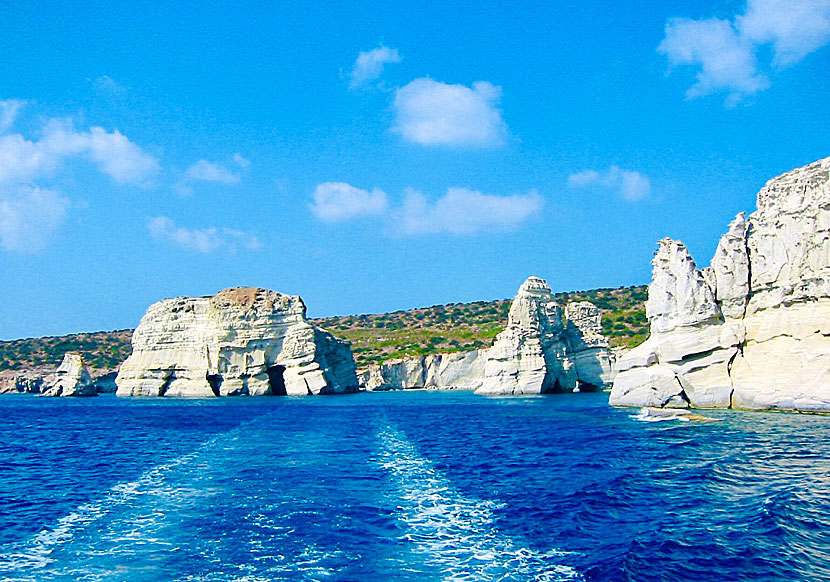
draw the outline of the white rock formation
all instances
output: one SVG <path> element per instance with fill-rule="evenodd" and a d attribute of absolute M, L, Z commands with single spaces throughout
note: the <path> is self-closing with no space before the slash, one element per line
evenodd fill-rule
<path fill-rule="evenodd" d="M 486 350 L 471 350 L 473 351 L 429 355 L 412 358 L 388 360 L 379 365 L 372 365 L 360 375 L 361 389 L 374 391 L 381 390 L 396 390 L 418 388 L 441 390 L 463 389 L 474 390 L 482 385 L 484 377 L 484 365 L 486 358 Z"/>
<path fill-rule="evenodd" d="M 607 343 L 602 337 L 598 310 L 591 304 L 576 304 L 569 313 L 575 318 L 565 325 L 561 307 L 554 301 L 548 283 L 537 277 L 530 277 L 521 286 L 511 305 L 507 326 L 497 337 L 494 344 L 487 352 L 483 383 L 475 392 L 485 394 L 533 394 L 582 390 L 595 390 L 604 387 L 611 379 L 612 356 Z"/>
<path fill-rule="evenodd" d="M 131 355 L 122 365 L 116 380 L 118 396 L 161 396 L 200 397 L 279 394 L 296 395 L 351 392 L 358 389 L 354 361 L 348 343 L 306 321 L 306 308 L 301 298 L 263 289 L 242 287 L 224 290 L 210 297 L 167 299 L 152 305 L 133 334 Z"/>
<path fill-rule="evenodd" d="M 602 333 L 602 319 L 601 310 L 588 301 L 568 303 L 565 309 L 565 319 L 566 323 L 564 336 L 568 347 L 568 356 L 573 360 L 576 370 L 578 380 L 582 385 L 581 389 L 595 389 L 609 387 L 613 380 L 613 365 L 616 359 L 610 348 L 610 342 Z"/>
<path fill-rule="evenodd" d="M 40 393 L 45 379 L 54 372 L 54 369 L 41 367 L 33 369 L 13 370 L 6 370 L 0 371 L 0 394 L 25 393 Z"/>
<path fill-rule="evenodd" d="M 682 243 L 664 238 L 653 262 L 653 277 L 646 309 L 652 331 L 649 339 L 619 360 L 610 401 L 611 405 L 715 408 L 776 409 L 810 411 L 830 409 L 830 157 L 770 180 L 758 195 L 758 209 L 747 218 L 739 214 L 720 241 L 710 267 L 699 272 Z"/>
<path fill-rule="evenodd" d="M 97 392 L 91 375 L 86 367 L 80 354 L 72 352 L 66 352 L 62 362 L 52 376 L 48 377 L 42 385 L 42 396 L 72 397 L 77 396 L 96 396 Z"/>

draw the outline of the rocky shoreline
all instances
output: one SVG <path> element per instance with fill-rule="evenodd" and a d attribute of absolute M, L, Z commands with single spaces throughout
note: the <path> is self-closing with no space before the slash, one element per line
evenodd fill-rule
<path fill-rule="evenodd" d="M 757 210 L 748 217 L 740 212 L 722 237 L 709 267 L 700 270 L 682 242 L 663 238 L 652 262 L 653 276 L 645 308 L 651 334 L 643 344 L 618 355 L 603 332 L 601 311 L 590 302 L 578 301 L 559 306 L 544 279 L 528 277 L 511 303 L 506 325 L 488 348 L 386 360 L 357 371 L 349 343 L 306 319 L 306 307 L 300 297 L 258 288 L 241 287 L 223 290 L 213 296 L 167 299 L 151 305 L 132 337 L 132 353 L 117 369 L 87 370 L 80 354 L 68 352 L 57 370 L 47 367 L 0 372 L 0 393 L 32 393 L 55 396 L 76 396 L 115 391 L 119 396 L 196 397 L 334 394 L 361 391 L 421 389 L 442 390 L 473 390 L 480 394 L 537 394 L 611 389 L 610 405 L 660 408 L 734 408 L 830 412 L 830 162 L 830 157 L 771 179 L 758 194 Z"/>
<path fill-rule="evenodd" d="M 646 308 L 651 334 L 648 340 L 620 358 L 609 404 L 617 406 L 646 406 L 676 408 L 736 408 L 753 410 L 830 411 L 830 157 L 770 180 L 757 196 L 757 210 L 748 217 L 740 213 L 722 237 L 709 267 L 700 270 L 681 241 L 662 239 L 653 261 L 653 276 Z"/>

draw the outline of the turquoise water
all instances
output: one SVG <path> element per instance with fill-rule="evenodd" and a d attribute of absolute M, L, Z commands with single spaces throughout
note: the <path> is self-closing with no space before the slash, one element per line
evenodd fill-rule
<path fill-rule="evenodd" d="M 49 399 L 26 396 L 0 397 L 0 581 L 85 581 L 458 580 L 551 581 L 560 580 L 830 580 L 830 417 L 718 411 L 716 423 L 637 422 L 632 411 L 609 408 L 604 393 L 518 398 L 488 398 L 466 393 L 406 392 L 306 398 L 268 397 L 190 401 L 158 399 Z"/>

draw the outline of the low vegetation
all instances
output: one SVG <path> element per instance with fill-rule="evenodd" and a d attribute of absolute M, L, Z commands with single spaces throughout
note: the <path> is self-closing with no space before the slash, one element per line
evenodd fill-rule
<path fill-rule="evenodd" d="M 132 330 L 119 330 L 106 332 L 84 333 L 55 337 L 49 337 L 4 341 L 0 341 L 0 370 L 11 369 L 21 369 L 42 366 L 58 366 L 65 352 L 70 351 L 79 352 L 83 355 L 86 365 L 92 368 L 115 368 L 129 355 Z"/>
<path fill-rule="evenodd" d="M 489 302 L 457 303 L 383 314 L 332 317 L 316 319 L 315 323 L 352 342 L 352 348 L 358 367 L 394 358 L 476 349 L 489 346 L 506 324 L 510 300 L 498 300 Z M 98 368 L 114 368 L 129 355 L 132 330 L 75 334 L 66 336 L 0 341 L 0 370 L 59 365 L 65 351 L 81 352 L 88 366 Z M 637 345 L 646 339 L 649 332 L 644 307 L 647 291 L 646 285 L 613 289 L 604 289 L 556 294 L 556 300 L 562 305 L 574 301 L 591 301 L 603 312 L 603 331 L 610 339 L 612 347 Z"/>
<path fill-rule="evenodd" d="M 491 345 L 494 337 L 505 328 L 510 300 L 459 304 L 449 304 L 377 315 L 344 316 L 319 319 L 314 322 L 352 343 L 352 349 L 359 367 L 393 358 L 478 349 Z M 609 337 L 612 347 L 637 345 L 646 339 L 649 331 L 644 309 L 647 292 L 646 285 L 613 289 L 605 289 L 555 294 L 556 301 L 563 305 L 576 301 L 591 301 L 603 312 L 603 332 Z"/>

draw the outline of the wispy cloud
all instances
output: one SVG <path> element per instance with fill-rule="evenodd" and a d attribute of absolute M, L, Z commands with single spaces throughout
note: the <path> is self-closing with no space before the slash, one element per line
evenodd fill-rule
<path fill-rule="evenodd" d="M 190 180 L 229 184 L 237 184 L 241 182 L 241 176 L 231 171 L 220 163 L 212 162 L 204 159 L 200 159 L 195 162 L 186 170 L 185 175 Z"/>
<path fill-rule="evenodd" d="M 456 187 L 448 189 L 446 193 L 435 201 L 430 201 L 423 193 L 409 188 L 405 193 L 402 207 L 393 214 L 392 229 L 394 233 L 409 235 L 440 234 L 470 235 L 493 230 L 506 231 L 515 229 L 539 212 L 544 204 L 543 198 L 535 190 L 525 194 L 503 196 L 483 194 L 479 191 Z"/>
<path fill-rule="evenodd" d="M 70 201 L 55 191 L 31 185 L 0 185 L 0 243 L 4 250 L 27 253 L 40 251 L 46 246 L 57 229 L 63 224 Z"/>
<path fill-rule="evenodd" d="M 215 226 L 199 229 L 193 229 L 177 226 L 173 220 L 165 216 L 158 216 L 147 219 L 147 229 L 155 239 L 169 243 L 185 250 L 206 254 L 219 250 L 234 252 L 240 248 L 254 251 L 262 248 L 262 244 L 258 237 L 250 232 Z"/>
<path fill-rule="evenodd" d="M 0 100 L 0 133 L 6 132 L 15 122 L 22 108 L 26 105 L 26 101 L 15 99 L 9 99 L 7 100 Z"/>
<path fill-rule="evenodd" d="M 386 226 L 387 233 L 393 236 L 436 234 L 471 235 L 486 231 L 505 231 L 515 229 L 539 212 L 545 203 L 542 197 L 535 191 L 523 194 L 505 196 L 491 195 L 465 188 L 449 188 L 444 195 L 435 200 L 431 200 L 421 192 L 411 188 L 406 189 L 400 204 L 393 206 L 389 204 L 386 193 L 378 189 L 370 191 L 357 188 L 345 183 L 330 182 L 317 185 L 310 209 L 319 220 L 330 223 L 343 222 L 363 217 L 374 217 Z"/>
<path fill-rule="evenodd" d="M 101 127 L 92 127 L 86 131 L 77 131 L 70 120 L 52 119 L 43 124 L 40 140 L 29 140 L 19 133 L 0 135 L 0 181 L 28 182 L 53 173 L 69 158 L 86 158 L 95 164 L 98 170 L 120 183 L 142 184 L 152 179 L 159 171 L 159 162 L 117 130 L 108 131 Z"/>
<path fill-rule="evenodd" d="M 77 130 L 70 119 L 47 119 L 42 124 L 38 138 L 30 139 L 19 133 L 7 133 L 26 102 L 18 100 L 0 101 L 0 245 L 7 251 L 34 252 L 43 249 L 65 219 L 70 201 L 54 188 L 45 188 L 39 185 L 42 180 L 54 178 L 69 160 L 78 159 L 88 161 L 99 171 L 118 183 L 149 185 L 160 170 L 159 162 L 117 130 L 110 131 L 96 125 L 86 130 Z"/>
<path fill-rule="evenodd" d="M 340 222 L 364 216 L 375 216 L 383 214 L 387 209 L 387 198 L 385 192 L 376 188 L 370 191 L 354 187 L 347 183 L 341 182 L 325 182 L 317 185 L 312 196 L 313 201 L 309 208 L 317 218 L 325 222 Z"/>
<path fill-rule="evenodd" d="M 811 53 L 830 43 L 830 0 L 749 0 L 744 14 L 736 17 L 736 27 L 742 37 L 755 44 L 764 44 L 771 43 L 773 47 L 772 65 L 776 68 L 784 68 L 797 63 Z"/>
<path fill-rule="evenodd" d="M 568 177 L 568 185 L 572 188 L 578 188 L 595 185 L 615 191 L 623 198 L 629 201 L 638 201 L 648 196 L 651 192 L 650 180 L 644 175 L 637 171 L 621 169 L 617 165 L 613 165 L 605 171 L 587 170 L 572 174 Z"/>
<path fill-rule="evenodd" d="M 112 98 L 122 97 L 127 94 L 127 88 L 122 85 L 114 79 L 107 75 L 103 75 L 98 77 L 92 81 L 93 90 L 100 95 L 105 97 Z"/>
<path fill-rule="evenodd" d="M 734 106 L 746 97 L 768 88 L 770 84 L 769 78 L 758 69 L 758 48 L 771 43 L 773 50 L 772 66 L 777 69 L 794 65 L 809 54 L 830 43 L 830 0 L 748 0 L 743 14 L 737 15 L 730 21 L 716 18 L 697 20 L 685 18 L 674 18 L 667 21 L 664 40 L 659 44 L 658 51 L 667 56 L 670 66 L 687 65 L 699 67 L 695 82 L 686 93 L 687 98 L 692 99 L 720 92 L 727 92 L 726 106 Z"/>
<path fill-rule="evenodd" d="M 233 160 L 235 164 L 241 168 L 246 169 L 251 166 L 251 161 L 243 156 L 238 152 L 233 155 Z"/>
<path fill-rule="evenodd" d="M 498 106 L 502 89 L 485 81 L 474 82 L 471 87 L 458 84 L 447 84 L 427 78 L 419 78 L 396 90 L 393 106 L 396 117 L 395 131 L 407 141 L 430 146 L 496 147 L 504 144 L 507 133 L 507 127 L 501 116 Z"/>
<path fill-rule="evenodd" d="M 351 72 L 349 75 L 350 81 L 349 89 L 355 89 L 379 78 L 383 71 L 384 67 L 387 63 L 397 63 L 401 61 L 401 57 L 396 49 L 381 45 L 381 46 L 370 51 L 360 52 Z"/>

